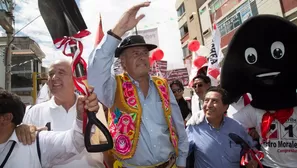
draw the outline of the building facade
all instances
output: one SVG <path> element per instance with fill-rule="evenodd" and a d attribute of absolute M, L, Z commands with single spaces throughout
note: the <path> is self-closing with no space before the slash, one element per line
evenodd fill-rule
<path fill-rule="evenodd" d="M 211 33 L 212 31 L 212 26 L 215 22 L 221 34 L 221 44 L 222 52 L 226 55 L 227 48 L 230 41 L 236 31 L 241 24 L 249 18 L 256 15 L 261 14 L 271 14 L 276 15 L 287 18 L 289 20 L 297 24 L 297 0 L 207 0 L 199 9 L 199 13 L 200 17 L 202 34 L 204 42 L 207 47 L 210 47 L 212 39 Z"/>
<path fill-rule="evenodd" d="M 199 17 L 198 10 L 206 1 L 207 0 L 176 0 L 176 9 L 178 17 L 178 23 L 181 37 L 180 41 L 182 46 L 183 54 L 183 58 L 185 67 L 187 67 L 189 73 L 191 68 L 192 60 L 192 55 L 190 51 L 188 49 L 188 42 L 192 40 L 198 40 L 201 44 L 205 43 L 202 41 L 204 40 L 202 34 L 201 25 Z"/>
<path fill-rule="evenodd" d="M 33 87 L 33 72 L 40 74 L 45 73 L 46 69 L 42 67 L 42 59 L 46 57 L 44 53 L 39 46 L 35 41 L 28 37 L 15 37 L 12 43 L 12 58 L 11 63 L 12 61 L 11 70 L 11 91 L 19 95 L 22 99 L 24 103 L 29 104 L 33 103 L 32 93 Z M 0 37 L 0 52 L 2 48 L 4 51 L 7 43 L 7 37 Z M 6 53 L 0 53 L 1 56 L 5 54 Z"/>

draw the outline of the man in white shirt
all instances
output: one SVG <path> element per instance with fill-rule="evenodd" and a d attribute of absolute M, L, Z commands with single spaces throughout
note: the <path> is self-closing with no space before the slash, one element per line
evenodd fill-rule
<path fill-rule="evenodd" d="M 83 151 L 84 147 L 84 138 L 82 132 L 82 113 L 84 112 L 84 108 L 90 111 L 98 111 L 99 107 L 97 101 L 97 96 L 93 93 L 88 97 L 84 96 L 80 96 L 77 101 L 77 116 L 70 130 L 61 132 L 45 131 L 41 131 L 38 136 L 38 140 L 31 145 L 24 145 L 18 141 L 15 131 L 16 126 L 21 123 L 25 112 L 25 105 L 21 102 L 20 98 L 16 95 L 4 90 L 0 90 L 0 161 L 0 168 L 32 168 L 51 167 L 64 161 Z"/>
<path fill-rule="evenodd" d="M 196 94 L 192 99 L 192 113 L 195 113 L 201 110 L 202 110 L 203 103 L 204 97 L 208 88 L 211 86 L 211 81 L 209 77 L 201 74 L 198 74 L 193 80 L 193 86 L 192 86 Z"/>
<path fill-rule="evenodd" d="M 71 63 L 66 60 L 58 60 L 50 66 L 48 80 L 47 84 L 52 96 L 50 100 L 39 104 L 34 105 L 25 115 L 23 122 L 25 124 L 31 124 L 40 127 L 47 125 L 45 124 L 50 125 L 52 131 L 65 131 L 70 129 L 72 125 L 76 118 L 76 108 L 77 96 L 75 93 L 75 89 L 74 84 L 72 78 Z M 103 153 L 89 153 L 85 150 L 79 154 L 60 164 L 53 167 L 54 168 L 71 168 L 76 167 L 91 168 L 104 167 L 103 162 Z M 99 144 L 98 139 L 100 139 L 96 135 L 100 134 L 97 129 L 94 136 L 91 140 L 93 144 Z M 20 137 L 26 137 L 20 134 L 25 131 L 17 130 L 17 134 L 19 138 L 24 144 L 29 143 L 30 145 L 30 141 L 26 142 Z M 106 126 L 106 121 L 104 113 L 97 113 L 97 118 L 99 114 L 102 121 Z"/>

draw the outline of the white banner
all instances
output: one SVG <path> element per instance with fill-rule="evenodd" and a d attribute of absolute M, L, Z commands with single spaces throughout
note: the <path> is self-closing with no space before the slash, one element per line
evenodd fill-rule
<path fill-rule="evenodd" d="M 115 59 L 113 66 L 114 74 L 117 75 L 118 75 L 124 72 L 121 66 L 120 59 L 116 58 Z"/>
<path fill-rule="evenodd" d="M 159 46 L 159 45 L 158 28 L 151 28 L 153 29 L 137 30 L 137 34 L 142 36 L 143 36 L 146 42 L 147 43 L 151 44 L 155 44 L 155 45 Z M 135 29 L 132 29 L 134 30 L 128 32 L 122 36 L 122 39 L 126 38 L 127 36 L 134 35 L 136 34 L 135 31 Z"/>
<path fill-rule="evenodd" d="M 220 46 L 221 42 L 221 35 L 219 30 L 217 28 L 215 24 L 214 26 L 213 32 L 212 34 L 213 38 L 212 42 L 210 55 L 209 57 L 207 75 L 211 78 L 212 82 L 212 85 L 217 86 L 217 77 L 220 73 L 220 67 L 219 62 L 222 61 L 223 57 Z"/>

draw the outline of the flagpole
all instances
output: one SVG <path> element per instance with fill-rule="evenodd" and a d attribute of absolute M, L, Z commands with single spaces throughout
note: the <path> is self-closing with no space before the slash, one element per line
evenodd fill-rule
<path fill-rule="evenodd" d="M 136 24 L 135 29 L 135 34 L 138 35 L 137 26 Z"/>

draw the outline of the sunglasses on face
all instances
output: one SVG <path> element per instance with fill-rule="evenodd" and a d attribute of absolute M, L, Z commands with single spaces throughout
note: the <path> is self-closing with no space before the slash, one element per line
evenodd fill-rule
<path fill-rule="evenodd" d="M 177 90 L 172 90 L 173 93 L 179 93 L 183 90 L 179 89 L 175 89 Z"/>
<path fill-rule="evenodd" d="M 194 83 L 193 88 L 196 88 L 203 87 L 203 84 L 195 84 Z"/>

